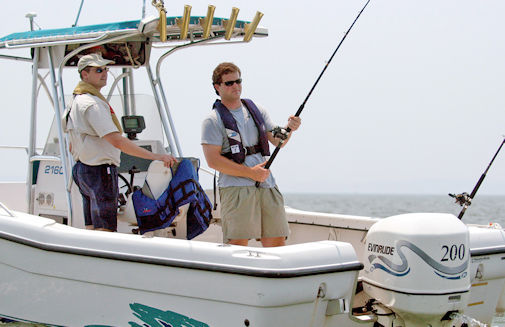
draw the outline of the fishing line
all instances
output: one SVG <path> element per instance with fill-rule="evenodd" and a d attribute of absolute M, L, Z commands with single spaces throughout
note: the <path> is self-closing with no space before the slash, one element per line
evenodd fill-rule
<path fill-rule="evenodd" d="M 297 111 L 294 116 L 296 117 L 300 116 L 301 112 L 303 111 L 304 107 L 312 93 L 318 83 L 337 52 L 358 19 L 367 6 L 371 0 L 368 0 L 356 17 L 334 51 L 330 58 L 326 63 L 323 69 L 312 87 L 307 95 L 305 99 Z M 280 150 L 280 149 L 284 143 L 284 139 L 279 137 L 279 143 L 270 157 L 264 168 L 269 170 L 269 168 Z M 288 126 L 285 130 L 288 135 L 291 130 Z M 256 182 L 256 187 L 259 187 L 260 182 Z"/>

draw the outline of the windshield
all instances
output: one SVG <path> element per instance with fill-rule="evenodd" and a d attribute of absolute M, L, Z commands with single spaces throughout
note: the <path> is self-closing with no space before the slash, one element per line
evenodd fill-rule
<path fill-rule="evenodd" d="M 141 94 L 134 96 L 135 108 L 135 112 L 131 114 L 143 116 L 145 121 L 146 129 L 139 134 L 136 135 L 139 140 L 157 140 L 161 142 L 163 146 L 169 153 L 168 143 L 165 139 L 161 122 L 154 97 L 150 95 Z M 43 155 L 54 156 L 59 156 L 60 154 L 58 133 L 55 123 L 55 118 L 53 118 L 50 131 L 43 150 Z M 123 99 L 120 95 L 115 95 L 110 98 L 110 103 L 120 122 L 124 111 Z M 67 105 L 70 105 L 72 96 L 65 96 Z"/>

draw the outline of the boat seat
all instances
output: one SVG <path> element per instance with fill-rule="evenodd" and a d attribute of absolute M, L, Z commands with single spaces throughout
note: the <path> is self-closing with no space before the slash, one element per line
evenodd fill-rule
<path fill-rule="evenodd" d="M 159 198 L 163 192 L 167 189 L 172 178 L 171 169 L 164 166 L 164 163 L 161 161 L 152 161 L 149 166 L 147 170 L 146 180 L 145 178 L 146 183 L 143 188 L 143 193 L 152 198 L 155 199 Z M 150 190 L 151 194 L 147 194 Z"/>
<path fill-rule="evenodd" d="M 172 173 L 170 168 L 165 167 L 163 161 L 153 161 L 148 165 L 145 181 L 141 191 L 147 196 L 154 199 L 158 199 L 167 188 L 172 178 Z M 132 199 L 132 194 L 129 194 L 123 210 L 119 214 L 117 218 L 134 226 L 138 226 Z M 180 213 L 174 220 L 172 224 L 174 226 L 185 224 L 185 219 L 189 205 L 189 203 L 179 208 Z M 165 230 L 161 230 L 145 233 L 149 235 L 160 236 L 167 237 L 174 233 L 167 233 L 166 228 Z M 186 235 L 180 231 L 176 234 L 182 235 Z"/>

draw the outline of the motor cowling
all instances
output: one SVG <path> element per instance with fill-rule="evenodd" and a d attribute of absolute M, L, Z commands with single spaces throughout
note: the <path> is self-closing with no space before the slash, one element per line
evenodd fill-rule
<path fill-rule="evenodd" d="M 415 213 L 393 216 L 379 221 L 371 227 L 366 237 L 364 271 L 362 278 L 365 292 L 400 315 L 404 320 L 425 321 L 433 319 L 437 321 L 449 311 L 462 311 L 466 306 L 467 296 L 470 286 L 469 270 L 470 266 L 469 235 L 466 225 L 453 215 L 437 213 Z"/>

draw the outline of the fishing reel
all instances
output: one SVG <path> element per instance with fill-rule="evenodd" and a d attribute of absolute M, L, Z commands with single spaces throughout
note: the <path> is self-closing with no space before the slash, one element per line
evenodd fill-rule
<path fill-rule="evenodd" d="M 472 199 L 468 193 L 464 192 L 460 194 L 453 194 L 449 193 L 448 195 L 454 198 L 455 198 L 455 202 L 459 204 L 461 206 L 470 206 L 471 204 Z"/>
<path fill-rule="evenodd" d="M 284 141 L 285 140 L 288 138 L 289 133 L 285 128 L 278 126 L 274 128 L 271 131 L 274 137 L 274 138 L 278 138 Z"/>

